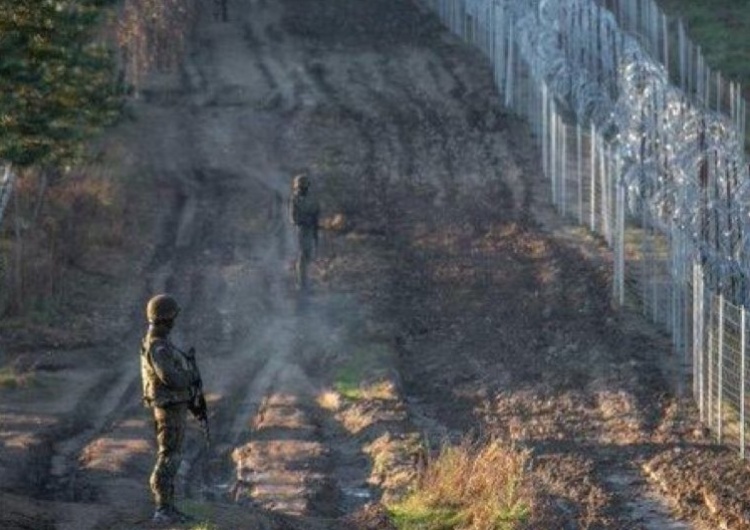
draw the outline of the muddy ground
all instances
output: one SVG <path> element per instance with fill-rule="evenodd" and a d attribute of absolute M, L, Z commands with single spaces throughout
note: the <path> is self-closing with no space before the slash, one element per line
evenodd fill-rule
<path fill-rule="evenodd" d="M 15 330 L 1 338 L 6 363 L 27 374 L 28 383 L 0 390 L 0 528 L 92 530 L 148 528 L 151 509 L 147 480 L 155 456 L 151 423 L 140 402 L 138 342 L 145 329 L 143 306 L 152 293 L 169 290 L 184 306 L 175 334 L 177 343 L 196 346 L 211 410 L 212 446 L 207 450 L 197 426 L 191 425 L 178 486 L 181 508 L 221 529 L 327 529 L 390 528 L 379 501 L 397 496 L 414 480 L 417 447 L 470 436 L 496 436 L 532 451 L 529 480 L 537 495 L 529 529 L 749 529 L 750 472 L 734 450 L 715 447 L 698 423 L 689 395 L 680 399 L 668 340 L 633 313 L 611 309 L 608 253 L 600 242 L 565 224 L 550 210 L 534 144 L 524 124 L 502 109 L 487 62 L 446 33 L 432 15 L 408 0 L 232 0 L 227 23 L 202 12 L 182 71 L 154 76 L 132 107 L 132 119 L 108 135 L 105 148 L 135 190 L 130 212 L 134 252 L 84 258 L 110 274 L 85 284 L 80 311 L 64 329 Z M 299 296 L 290 280 L 294 246 L 283 205 L 293 173 L 309 168 L 326 217 L 310 295 Z"/>

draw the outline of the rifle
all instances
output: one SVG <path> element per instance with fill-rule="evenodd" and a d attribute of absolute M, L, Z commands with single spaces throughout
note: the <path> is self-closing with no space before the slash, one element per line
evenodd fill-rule
<path fill-rule="evenodd" d="M 203 389 L 202 379 L 195 358 L 195 349 L 191 347 L 185 357 L 188 361 L 196 377 L 192 391 L 193 395 L 189 404 L 188 408 L 191 413 L 199 423 L 203 432 L 207 448 L 210 444 L 210 434 L 207 411 L 207 406 Z"/>

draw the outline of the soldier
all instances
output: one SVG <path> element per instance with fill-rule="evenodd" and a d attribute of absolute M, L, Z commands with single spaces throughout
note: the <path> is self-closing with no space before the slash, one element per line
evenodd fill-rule
<path fill-rule="evenodd" d="M 293 177 L 292 193 L 289 203 L 289 210 L 290 220 L 297 230 L 298 250 L 295 266 L 296 281 L 297 289 L 306 290 L 308 282 L 307 275 L 307 269 L 317 249 L 318 241 L 318 222 L 320 207 L 316 198 L 309 193 L 310 181 L 306 172 Z"/>
<path fill-rule="evenodd" d="M 168 295 L 161 294 L 149 299 L 146 310 L 149 327 L 141 346 L 141 368 L 144 403 L 153 410 L 158 449 L 156 462 L 150 478 L 150 485 L 156 507 L 152 521 L 162 524 L 184 522 L 190 519 L 174 507 L 174 481 L 180 464 L 182 447 L 188 410 L 192 410 L 192 404 L 196 396 L 196 387 L 201 380 L 194 358 L 194 349 L 183 353 L 170 341 L 169 334 L 180 309 L 174 298 Z"/>

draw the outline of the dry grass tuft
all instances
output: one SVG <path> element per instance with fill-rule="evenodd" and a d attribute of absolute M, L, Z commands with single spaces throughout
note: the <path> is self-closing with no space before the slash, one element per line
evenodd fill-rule
<path fill-rule="evenodd" d="M 34 376 L 33 372 L 24 373 L 20 373 L 11 367 L 0 368 L 0 389 L 14 389 L 27 386 L 32 382 Z"/>
<path fill-rule="evenodd" d="M 337 392 L 330 390 L 325 390 L 317 396 L 317 403 L 322 409 L 332 411 L 336 411 L 340 409 L 342 404 L 341 396 Z"/>
<path fill-rule="evenodd" d="M 531 508 L 531 498 L 525 486 L 528 453 L 506 445 L 495 439 L 473 442 L 467 439 L 457 446 L 445 444 L 435 459 L 429 459 L 416 488 L 401 501 L 390 506 L 392 516 L 399 530 L 438 530 L 442 529 L 509 530 L 520 528 L 529 517 Z"/>

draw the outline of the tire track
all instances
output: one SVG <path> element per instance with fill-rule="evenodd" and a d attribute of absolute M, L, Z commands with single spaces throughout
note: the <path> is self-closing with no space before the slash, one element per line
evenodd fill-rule
<path fill-rule="evenodd" d="M 327 441 L 330 430 L 325 427 L 315 401 L 317 391 L 303 365 L 304 349 L 300 343 L 300 332 L 309 316 L 299 312 L 296 302 L 287 295 L 288 277 L 284 265 L 289 258 L 285 250 L 291 237 L 279 226 L 283 212 L 278 206 L 278 193 L 272 193 L 263 211 L 272 211 L 267 232 L 259 233 L 253 250 L 243 252 L 242 258 L 264 272 L 260 281 L 246 294 L 255 301 L 243 308 L 247 315 L 263 314 L 263 319 L 248 334 L 249 342 L 236 346 L 232 360 L 221 363 L 214 361 L 216 372 L 233 373 L 232 380 L 237 382 L 219 389 L 223 400 L 216 405 L 231 406 L 234 413 L 218 421 L 218 440 L 221 454 L 232 456 L 235 468 L 228 470 L 224 465 L 217 475 L 207 477 L 212 483 L 190 485 L 194 492 L 207 491 L 224 498 L 230 496 L 236 503 L 258 505 L 289 514 L 310 514 L 330 516 L 338 513 L 335 480 L 331 478 L 337 472 L 329 457 L 333 450 Z M 288 122 L 294 123 L 304 118 L 304 102 L 330 102 L 311 81 L 315 72 L 298 70 L 295 57 L 260 40 L 270 34 L 259 30 L 278 16 L 275 8 L 264 15 L 254 10 L 252 25 L 245 35 L 252 33 L 251 50 L 265 52 L 254 59 L 254 64 L 259 65 L 271 90 L 284 90 L 281 106 Z M 243 387 L 231 366 L 245 358 L 254 368 L 243 372 L 249 375 Z M 274 150 L 265 153 L 269 160 L 284 160 L 281 145 L 268 139 Z M 194 460 L 193 468 L 202 464 Z M 242 318 L 241 314 L 229 318 Z"/>

